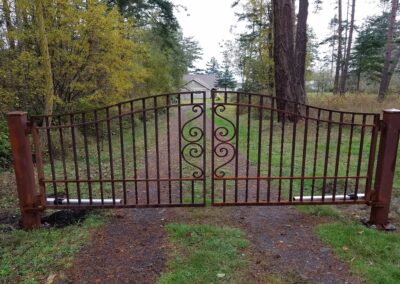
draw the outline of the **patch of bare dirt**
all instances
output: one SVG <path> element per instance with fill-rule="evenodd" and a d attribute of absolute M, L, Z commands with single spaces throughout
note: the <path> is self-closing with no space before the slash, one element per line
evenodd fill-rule
<path fill-rule="evenodd" d="M 104 229 L 96 231 L 92 236 L 90 244 L 81 250 L 74 260 L 72 268 L 64 275 L 60 283 L 154 283 L 159 277 L 164 268 L 167 255 L 165 247 L 166 241 L 166 235 L 162 227 L 164 223 L 163 220 L 168 214 L 165 209 L 133 209 L 129 210 L 120 211 L 112 217 L 109 223 Z"/>

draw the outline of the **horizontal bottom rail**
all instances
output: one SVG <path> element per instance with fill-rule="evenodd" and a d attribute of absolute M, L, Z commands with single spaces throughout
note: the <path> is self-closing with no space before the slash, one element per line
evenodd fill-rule
<path fill-rule="evenodd" d="M 295 201 L 312 201 L 331 200 L 333 201 L 338 200 L 344 200 L 342 201 L 349 200 L 365 199 L 365 194 L 347 194 L 346 196 L 344 195 L 338 195 L 332 196 L 334 195 L 316 196 L 294 196 L 293 199 Z"/>
<path fill-rule="evenodd" d="M 227 206 L 277 206 L 298 205 L 331 205 L 350 204 L 354 205 L 355 204 L 364 204 L 364 205 L 369 203 L 367 200 L 363 199 L 360 199 L 356 200 L 349 200 L 343 201 L 345 200 L 335 201 L 293 201 L 271 202 L 243 202 L 213 203 L 213 206 L 222 206 L 220 207 Z"/>
<path fill-rule="evenodd" d="M 152 178 L 144 179 L 146 178 L 133 179 L 129 178 L 123 179 L 89 179 L 67 180 L 60 179 L 50 180 L 44 180 L 41 182 L 46 183 L 112 183 L 133 182 L 155 182 L 159 181 L 161 182 L 165 182 L 172 181 L 170 182 L 179 181 L 203 181 L 205 177 L 194 178 L 189 177 L 187 178 Z"/>
<path fill-rule="evenodd" d="M 56 198 L 47 198 L 46 202 L 47 202 L 48 205 L 55 204 L 53 205 L 73 204 L 79 204 L 90 205 L 94 204 L 96 205 L 100 204 L 103 205 L 103 204 L 107 205 L 114 204 L 118 204 L 122 203 L 122 199 L 89 199 L 85 198 L 79 199 Z"/>
<path fill-rule="evenodd" d="M 197 203 L 193 204 L 189 203 L 183 204 L 172 204 L 166 203 L 168 204 L 118 204 L 112 205 L 114 204 L 105 205 L 107 204 L 101 205 L 102 204 L 97 205 L 97 204 L 90 205 L 86 204 L 78 205 L 77 204 L 73 205 L 61 204 L 63 205 L 48 205 L 47 204 L 46 209 L 112 209 L 135 208 L 162 208 L 185 207 L 205 207 L 205 203 Z"/>
<path fill-rule="evenodd" d="M 293 180 L 297 179 L 302 180 L 325 179 L 366 179 L 369 177 L 367 176 L 261 176 L 257 177 L 247 176 L 228 176 L 226 177 L 214 177 L 214 180 Z"/>

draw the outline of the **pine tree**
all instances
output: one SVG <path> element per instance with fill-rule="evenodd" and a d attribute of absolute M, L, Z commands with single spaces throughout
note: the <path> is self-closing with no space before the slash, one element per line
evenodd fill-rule
<path fill-rule="evenodd" d="M 237 84 L 237 83 L 231 70 L 227 64 L 220 73 L 219 71 L 219 73 L 217 79 L 217 87 L 222 88 L 226 91 L 228 89 L 235 89 Z"/>
<path fill-rule="evenodd" d="M 207 74 L 211 74 L 218 75 L 220 67 L 218 62 L 216 58 L 214 57 L 212 57 L 206 64 L 206 68 L 205 73 Z"/>

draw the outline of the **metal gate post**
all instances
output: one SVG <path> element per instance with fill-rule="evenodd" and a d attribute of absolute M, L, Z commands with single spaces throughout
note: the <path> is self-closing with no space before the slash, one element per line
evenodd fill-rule
<path fill-rule="evenodd" d="M 11 112 L 7 114 L 8 126 L 12 150 L 14 168 L 16 180 L 22 220 L 22 224 L 23 228 L 28 230 L 39 227 L 41 223 L 40 215 L 40 211 L 36 210 L 35 209 L 38 199 L 36 195 L 35 184 L 34 169 L 32 157 L 31 146 L 28 136 L 29 134 L 29 128 L 27 122 L 27 112 Z"/>
<path fill-rule="evenodd" d="M 371 202 L 371 210 L 369 224 L 374 225 L 381 229 L 389 229 L 388 217 L 391 199 L 395 170 L 400 128 L 400 110 L 396 109 L 388 109 L 383 111 L 383 116 L 381 128 L 381 135 L 378 155 L 375 182 L 375 186 Z"/>

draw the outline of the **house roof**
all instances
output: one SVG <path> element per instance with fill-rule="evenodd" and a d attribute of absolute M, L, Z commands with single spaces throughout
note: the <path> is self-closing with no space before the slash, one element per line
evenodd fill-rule
<path fill-rule="evenodd" d="M 187 85 L 189 82 L 194 81 L 195 81 L 210 90 L 215 87 L 215 86 L 217 79 L 215 74 L 188 74 L 183 76 L 184 85 Z"/>

